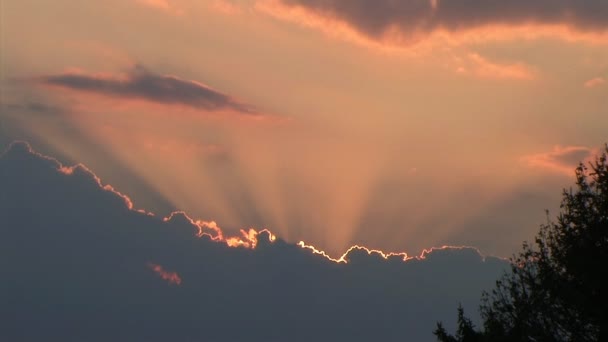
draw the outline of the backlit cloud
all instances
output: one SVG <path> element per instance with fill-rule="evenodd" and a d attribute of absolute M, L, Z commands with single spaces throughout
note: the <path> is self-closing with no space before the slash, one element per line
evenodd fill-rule
<path fill-rule="evenodd" d="M 137 66 L 125 75 L 90 74 L 77 72 L 69 72 L 53 75 L 49 75 L 38 78 L 39 82 L 46 85 L 59 87 L 77 91 L 92 93 L 114 98 L 143 100 L 149 102 L 167 105 L 181 105 L 205 111 L 231 110 L 242 114 L 253 115 L 259 114 L 254 107 L 240 102 L 230 96 L 199 82 L 191 80 L 186 80 L 170 75 L 162 75 L 154 73 L 143 67 Z"/>
<path fill-rule="evenodd" d="M 353 30 L 349 34 L 355 34 L 374 40 L 393 40 L 409 43 L 415 42 L 431 34 L 460 33 L 470 34 L 477 30 L 483 31 L 475 33 L 476 39 L 498 38 L 502 36 L 512 34 L 523 38 L 540 35 L 552 35 L 570 39 L 577 35 L 591 39 L 605 34 L 608 28 L 608 3 L 602 0 L 577 1 L 573 0 L 562 1 L 540 0 L 531 1 L 523 0 L 508 1 L 494 0 L 489 1 L 477 0 L 472 1 L 462 0 L 447 1 L 435 0 L 406 0 L 402 1 L 382 0 L 377 1 L 357 0 L 348 1 L 332 0 L 261 0 L 258 7 L 273 15 L 330 31 L 342 31 Z M 506 32 L 512 28 L 518 28 L 513 32 Z"/>
<path fill-rule="evenodd" d="M 358 246 L 352 247 L 338 260 L 311 246 L 291 244 L 273 236 L 268 230 L 243 229 L 241 236 L 227 237 L 215 222 L 194 220 L 181 211 L 164 218 L 134 208 L 129 199 L 101 181 L 84 166 L 65 167 L 55 160 L 36 153 L 23 143 L 16 143 L 0 157 L 0 218 L 0 260 L 4 260 L 0 288 L 0 340 L 24 340 L 165 341 L 205 340 L 214 341 L 400 341 L 404 340 L 433 341 L 432 330 L 437 319 L 454 328 L 454 308 L 460 302 L 472 311 L 478 304 L 481 291 L 490 287 L 508 264 L 502 259 L 481 256 L 475 248 L 447 247 L 428 250 L 418 257 L 408 257 L 403 253 L 387 253 Z"/>

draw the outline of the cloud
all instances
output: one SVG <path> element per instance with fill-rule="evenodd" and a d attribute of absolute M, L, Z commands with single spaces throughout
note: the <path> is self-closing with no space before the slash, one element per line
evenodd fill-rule
<path fill-rule="evenodd" d="M 301 246 L 285 242 L 265 230 L 244 230 L 241 237 L 226 237 L 215 222 L 194 220 L 179 211 L 164 219 L 136 208 L 129 198 L 105 184 L 83 165 L 66 167 L 55 160 L 35 153 L 26 143 L 14 143 L 0 158 L 0 264 L 3 276 L 0 289 L 0 340 L 174 341 L 198 340 L 221 341 L 403 341 L 433 341 L 432 330 L 436 321 L 441 320 L 454 327 L 454 310 L 460 301 L 472 311 L 478 304 L 481 290 L 490 288 L 508 264 L 504 260 L 481 256 L 476 249 L 447 247 L 426 251 L 423 255 L 405 260 L 405 254 L 391 254 L 360 247 L 351 248 L 338 262 Z M 230 247 L 230 239 L 243 242 Z"/>
<path fill-rule="evenodd" d="M 474 76 L 482 78 L 499 79 L 531 80 L 536 78 L 536 74 L 531 67 L 521 63 L 502 64 L 493 62 L 482 56 L 476 53 L 469 53 L 460 65 L 455 71 L 459 73 L 470 74 Z"/>
<path fill-rule="evenodd" d="M 166 270 L 160 265 L 159 265 L 152 263 L 148 263 L 148 267 L 152 270 L 160 277 L 164 280 L 168 282 L 169 284 L 173 284 L 180 285 L 182 280 L 180 276 L 175 272 L 171 272 Z"/>
<path fill-rule="evenodd" d="M 543 27 L 557 35 L 566 37 L 573 34 L 604 35 L 608 29 L 608 3 L 603 0 L 578 1 L 574 0 L 559 1 L 545 0 L 530 1 L 526 0 L 505 1 L 501 0 L 449 0 L 405 0 L 401 1 L 385 0 L 372 1 L 364 0 L 341 1 L 337 0 L 266 0 L 259 2 L 258 8 L 276 16 L 300 22 L 307 25 L 329 30 L 345 30 L 350 29 L 355 33 L 372 40 L 385 40 L 387 37 L 405 42 L 412 42 L 434 33 L 462 33 L 482 29 L 485 37 L 505 35 L 504 28 L 524 28 L 517 34 L 522 37 L 543 33 L 537 28 Z"/>
<path fill-rule="evenodd" d="M 176 15 L 184 15 L 184 10 L 174 5 L 167 0 L 134 0 L 138 3 L 148 7 L 164 11 L 165 12 Z"/>
<path fill-rule="evenodd" d="M 60 74 L 44 76 L 37 79 L 42 84 L 64 88 L 72 90 L 97 94 L 115 98 L 144 100 L 149 102 L 167 105 L 181 105 L 205 111 L 232 110 L 242 114 L 253 115 L 259 114 L 254 107 L 242 103 L 227 95 L 197 81 L 181 79 L 175 76 L 156 74 L 141 66 L 136 66 L 126 75 L 111 75 L 89 74 L 74 72 L 68 72 Z"/>
<path fill-rule="evenodd" d="M 593 88 L 601 86 L 605 84 L 606 82 L 606 80 L 604 78 L 600 77 L 596 77 L 589 80 L 584 83 L 584 87 L 589 88 Z"/>
<path fill-rule="evenodd" d="M 597 150 L 586 146 L 555 146 L 552 151 L 529 155 L 522 158 L 523 161 L 531 167 L 545 169 L 554 172 L 560 173 L 571 176 L 575 167 L 580 163 L 588 161 L 596 155 Z"/>

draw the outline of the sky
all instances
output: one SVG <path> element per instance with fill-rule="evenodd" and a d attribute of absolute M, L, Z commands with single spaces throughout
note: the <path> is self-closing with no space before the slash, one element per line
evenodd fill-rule
<path fill-rule="evenodd" d="M 133 0 L 78 1 L 0 0 L 0 266 L 7 281 L 0 282 L 0 340 L 125 341 L 371 341 L 430 341 L 437 320 L 453 332 L 459 303 L 477 324 L 480 293 L 489 289 L 509 265 L 507 258 L 520 251 L 523 241 L 532 241 L 540 226 L 558 215 L 562 191 L 574 185 L 574 167 L 594 159 L 608 141 L 608 2 L 604 0 Z"/>
<path fill-rule="evenodd" d="M 445 246 L 474 246 L 486 255 L 509 257 L 546 222 L 545 208 L 556 214 L 562 189 L 573 184 L 576 163 L 591 159 L 608 139 L 608 3 L 602 0 L 524 1 L 411 0 L 407 1 L 269 0 L 158 0 L 56 1 L 10 0 L 0 3 L 1 98 L 0 141 L 4 150 L 14 140 L 28 141 L 34 149 L 69 164 L 83 163 L 105 182 L 131 198 L 135 207 L 166 216 L 178 209 L 197 219 L 214 222 L 225 231 L 238 235 L 240 229 L 268 229 L 292 244 L 303 241 L 337 258 L 353 245 L 418 255 L 426 248 Z"/>

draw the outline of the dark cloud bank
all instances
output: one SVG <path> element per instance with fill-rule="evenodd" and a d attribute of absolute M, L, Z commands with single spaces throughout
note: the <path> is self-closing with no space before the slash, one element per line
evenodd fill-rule
<path fill-rule="evenodd" d="M 532 23 L 547 24 L 564 24 L 585 31 L 604 31 L 608 29 L 608 1 L 602 0 L 443 0 L 404 0 L 400 1 L 390 0 L 279 0 L 284 4 L 292 6 L 300 6 L 322 15 L 343 20 L 364 34 L 374 37 L 382 36 L 390 27 L 395 27 L 407 34 L 419 34 L 441 29 L 452 31 L 475 28 L 491 24 L 519 25 Z"/>
<path fill-rule="evenodd" d="M 111 189 L 102 187 L 96 176 L 82 166 L 66 170 L 55 160 L 33 153 L 27 144 L 15 143 L 0 158 L 0 266 L 2 277 L 0 284 L 0 341 L 431 341 L 435 320 L 445 320 L 453 328 L 456 308 L 460 301 L 472 314 L 476 311 L 481 291 L 491 287 L 506 265 L 504 260 L 482 257 L 472 248 L 435 250 L 422 259 L 403 261 L 398 257 L 386 259 L 355 249 L 346 256 L 348 263 L 337 264 L 297 246 L 280 240 L 270 243 L 268 233 L 260 233 L 256 249 L 231 248 L 206 236 L 196 237 L 198 229 L 184 214 L 176 214 L 167 220 L 130 209 L 129 201 Z"/>
<path fill-rule="evenodd" d="M 164 104 L 178 104 L 209 111 L 228 109 L 244 114 L 257 114 L 256 110 L 251 106 L 239 102 L 228 95 L 213 89 L 199 82 L 181 79 L 174 76 L 157 74 L 141 66 L 137 66 L 129 72 L 126 78 L 120 78 L 96 75 L 91 75 L 76 73 L 66 73 L 41 77 L 38 81 L 44 84 L 62 87 L 74 90 L 95 93 L 112 97 L 141 99 L 152 102 Z"/>

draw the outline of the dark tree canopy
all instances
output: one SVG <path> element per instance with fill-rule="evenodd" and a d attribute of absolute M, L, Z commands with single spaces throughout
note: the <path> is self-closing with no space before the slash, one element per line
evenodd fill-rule
<path fill-rule="evenodd" d="M 576 189 L 564 190 L 560 212 L 555 221 L 542 225 L 533 244 L 524 243 L 522 251 L 512 258 L 511 271 L 497 281 L 495 289 L 483 295 L 480 310 L 483 321 L 483 330 L 476 330 L 471 321 L 464 316 L 462 308 L 458 308 L 458 328 L 455 335 L 449 335 L 440 323 L 434 332 L 439 342 L 516 341 L 608 341 L 608 179 L 607 146 L 603 153 L 587 166 L 581 163 L 576 169 Z"/>

